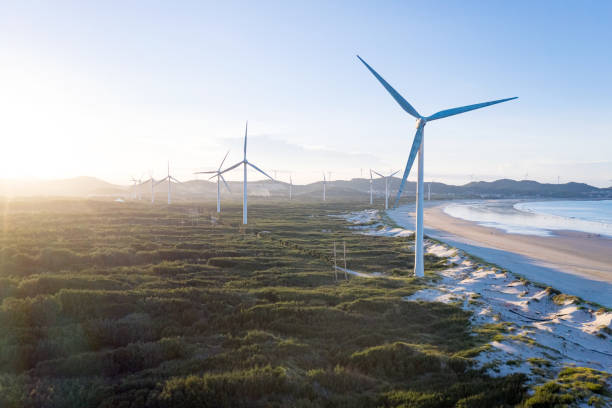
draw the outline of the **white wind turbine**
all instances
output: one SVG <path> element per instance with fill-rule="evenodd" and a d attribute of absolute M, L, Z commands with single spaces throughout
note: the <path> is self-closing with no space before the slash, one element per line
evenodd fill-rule
<path fill-rule="evenodd" d="M 142 183 L 150 183 L 151 195 L 151 204 L 155 203 L 154 202 L 154 192 L 155 180 L 154 180 L 152 171 L 150 171 L 149 174 L 149 179 L 146 180 Z"/>
<path fill-rule="evenodd" d="M 143 183 L 142 178 L 143 174 L 141 174 L 140 179 L 135 179 L 132 175 L 131 180 L 134 184 L 133 185 L 133 198 L 139 200 L 143 199 L 142 198 L 141 188 Z"/>
<path fill-rule="evenodd" d="M 323 172 L 323 201 L 326 201 L 326 185 L 327 181 L 326 179 L 325 172 Z"/>
<path fill-rule="evenodd" d="M 292 186 L 293 188 L 292 180 L 292 176 L 290 175 L 289 192 L 289 199 L 291 202 L 292 198 Z"/>
<path fill-rule="evenodd" d="M 169 162 L 168 160 L 168 172 L 167 176 L 157 182 L 155 185 L 158 185 L 163 182 L 167 180 L 168 184 L 167 201 L 168 204 L 171 204 L 171 184 L 173 180 L 177 183 L 182 183 L 174 177 L 170 175 L 170 171 Z"/>
<path fill-rule="evenodd" d="M 130 181 L 132 181 L 133 185 L 132 186 L 132 193 L 131 195 L 133 200 L 137 198 L 137 190 L 138 180 L 131 176 Z"/>
<path fill-rule="evenodd" d="M 361 57 L 357 56 L 360 60 L 389 93 L 405 112 L 416 118 L 416 132 L 407 163 L 397 195 L 394 206 L 397 206 L 399 200 L 406 181 L 417 153 L 419 153 L 417 193 L 416 206 L 417 212 L 415 242 L 415 276 L 424 276 L 423 243 L 423 198 L 424 194 L 423 175 L 424 147 L 424 128 L 427 122 L 443 118 L 515 99 L 518 97 L 508 98 L 443 110 L 426 117 L 420 115 L 412 105 L 407 101 L 388 83 L 371 67 L 364 61 Z"/>
<path fill-rule="evenodd" d="M 250 166 L 257 171 L 269 178 L 270 180 L 275 181 L 275 180 L 262 170 L 252 163 L 247 160 L 247 146 L 248 126 L 248 122 L 247 120 L 245 129 L 244 148 L 244 156 L 243 160 L 218 173 L 220 177 L 224 173 L 228 172 L 241 165 L 243 165 L 243 224 L 247 224 L 247 209 L 248 205 L 247 200 L 247 166 Z"/>
<path fill-rule="evenodd" d="M 221 168 L 227 157 L 230 151 L 228 151 L 222 161 L 217 170 L 210 171 L 196 172 L 193 174 L 214 174 L 209 179 L 209 180 L 215 177 L 217 178 L 217 212 L 220 213 L 220 181 L 222 181 L 229 192 L 231 192 L 228 184 L 225 179 L 221 174 Z"/>
<path fill-rule="evenodd" d="M 389 187 L 389 182 L 391 177 L 392 177 L 399 172 L 399 170 L 392 173 L 387 176 L 385 176 L 373 170 L 370 170 L 374 173 L 385 180 L 385 208 L 387 211 L 388 207 Z"/>

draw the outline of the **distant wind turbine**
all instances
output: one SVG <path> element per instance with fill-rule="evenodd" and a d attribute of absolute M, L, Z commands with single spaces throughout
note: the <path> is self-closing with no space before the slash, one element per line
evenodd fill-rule
<path fill-rule="evenodd" d="M 387 176 L 385 176 L 373 170 L 371 171 L 374 173 L 385 180 L 385 210 L 389 209 L 388 208 L 389 187 L 389 179 L 399 172 L 399 170 L 394 172 Z"/>
<path fill-rule="evenodd" d="M 225 179 L 221 174 L 221 169 L 229 153 L 229 150 L 224 157 L 217 170 L 209 171 L 196 172 L 193 174 L 214 174 L 209 179 L 209 180 L 216 177 L 217 179 L 217 212 L 220 213 L 220 181 L 222 181 L 229 192 L 231 192 L 228 184 Z"/>
<path fill-rule="evenodd" d="M 173 180 L 177 183 L 182 183 L 174 177 L 170 175 L 170 171 L 169 162 L 168 160 L 168 172 L 167 176 L 157 182 L 155 185 L 158 185 L 163 182 L 167 180 L 168 184 L 167 201 L 168 204 L 171 204 L 171 184 Z"/>
<path fill-rule="evenodd" d="M 425 117 L 420 115 L 412 105 L 406 100 L 370 66 L 360 57 L 358 58 L 382 85 L 402 108 L 406 112 L 416 119 L 416 133 L 412 145 L 408 160 L 397 195 L 394 206 L 397 206 L 406 181 L 418 151 L 419 156 L 418 169 L 417 197 L 416 202 L 417 213 L 415 243 L 415 276 L 424 276 L 423 241 L 423 198 L 424 194 L 423 187 L 424 137 L 424 128 L 427 122 L 444 118 L 477 109 L 515 99 L 518 97 L 508 98 L 444 110 L 438 112 L 430 116 Z"/>
<path fill-rule="evenodd" d="M 325 172 L 323 172 L 323 201 L 326 201 L 326 185 L 327 181 L 326 179 Z"/>
<path fill-rule="evenodd" d="M 151 197 L 151 202 L 153 205 L 154 201 L 154 191 L 155 181 L 153 178 L 153 174 L 150 170 L 149 175 L 149 179 L 142 181 L 141 185 L 143 185 L 147 183 L 150 183 Z"/>
<path fill-rule="evenodd" d="M 291 202 L 292 198 L 292 185 L 293 187 L 292 180 L 292 176 L 290 175 L 289 192 L 289 199 Z"/>
<path fill-rule="evenodd" d="M 151 192 L 151 204 L 155 203 L 154 202 L 154 191 L 155 181 L 153 177 L 153 173 L 151 170 L 149 173 L 149 179 L 144 182 L 150 182 Z"/>
<path fill-rule="evenodd" d="M 254 169 L 270 179 L 270 180 L 275 181 L 275 180 L 262 170 L 252 163 L 247 160 L 247 147 L 248 125 L 248 120 L 245 127 L 244 148 L 244 156 L 243 160 L 218 173 L 220 176 L 225 173 L 232 170 L 238 166 L 243 165 L 243 224 L 247 224 L 248 219 L 247 218 L 248 205 L 247 198 L 247 166 L 250 166 Z"/>
<path fill-rule="evenodd" d="M 130 181 L 131 180 L 133 184 L 132 187 L 132 199 L 136 199 L 137 197 L 137 188 L 139 181 L 132 176 L 131 177 Z"/>

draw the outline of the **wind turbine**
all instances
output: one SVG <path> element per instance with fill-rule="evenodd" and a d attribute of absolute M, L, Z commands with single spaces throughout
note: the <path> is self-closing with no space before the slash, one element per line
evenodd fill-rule
<path fill-rule="evenodd" d="M 228 151 L 222 161 L 217 170 L 210 171 L 196 172 L 193 174 L 214 174 L 209 179 L 209 180 L 215 177 L 217 178 L 217 212 L 220 213 L 220 181 L 222 181 L 229 192 L 231 192 L 229 186 L 224 178 L 221 174 L 221 168 L 227 157 L 230 151 Z"/>
<path fill-rule="evenodd" d="M 153 177 L 153 173 L 151 170 L 149 173 L 149 179 L 144 181 L 144 183 L 150 182 L 151 192 L 151 204 L 155 203 L 154 202 L 154 191 L 155 181 Z"/>
<path fill-rule="evenodd" d="M 424 276 L 423 245 L 423 201 L 424 191 L 423 186 L 424 138 L 424 128 L 427 122 L 444 118 L 477 109 L 515 99 L 518 97 L 508 98 L 470 105 L 443 110 L 426 117 L 420 115 L 412 105 L 407 101 L 388 83 L 371 67 L 360 57 L 357 57 L 375 77 L 401 107 L 406 112 L 416 119 L 416 131 L 407 163 L 397 195 L 394 206 L 398 204 L 401 194 L 417 153 L 417 151 L 419 156 L 418 165 L 418 176 L 416 206 L 417 212 L 415 243 L 415 276 Z"/>
<path fill-rule="evenodd" d="M 254 169 L 267 177 L 273 181 L 276 181 L 262 170 L 252 163 L 247 160 L 247 147 L 248 125 L 248 120 L 245 127 L 244 148 L 244 156 L 243 160 L 218 173 L 219 176 L 243 164 L 243 224 L 247 225 L 247 209 L 248 205 L 247 198 L 247 166 L 250 166 Z"/>
<path fill-rule="evenodd" d="M 388 192 L 389 179 L 399 172 L 399 170 L 394 172 L 387 176 L 385 176 L 373 170 L 371 171 L 374 173 L 385 180 L 385 210 L 389 209 L 388 208 L 388 204 L 389 190 Z"/>
<path fill-rule="evenodd" d="M 169 160 L 168 163 L 168 175 L 162 179 L 158 181 L 155 185 L 158 185 L 163 182 L 167 180 L 168 182 L 167 203 L 171 205 L 171 184 L 172 180 L 173 180 L 178 183 L 182 183 L 181 182 L 172 176 L 170 174 Z"/>
<path fill-rule="evenodd" d="M 138 180 L 136 180 L 132 175 L 130 180 L 131 180 L 133 184 L 132 187 L 132 199 L 136 199 L 137 197 L 137 190 Z"/>
<path fill-rule="evenodd" d="M 140 179 L 135 179 L 132 175 L 131 180 L 134 184 L 133 185 L 133 198 L 139 200 L 141 200 L 142 196 L 141 189 L 142 183 L 143 185 L 142 178 L 143 174 L 141 174 Z"/>
<path fill-rule="evenodd" d="M 291 202 L 292 198 L 292 185 L 293 187 L 292 180 L 292 176 L 290 175 L 289 192 L 289 199 Z"/>
<path fill-rule="evenodd" d="M 327 181 L 326 179 L 325 172 L 323 172 L 323 201 L 326 201 L 326 185 Z"/>

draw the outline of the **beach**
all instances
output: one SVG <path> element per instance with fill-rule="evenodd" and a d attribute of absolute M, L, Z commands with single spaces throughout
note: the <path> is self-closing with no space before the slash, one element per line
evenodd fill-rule
<path fill-rule="evenodd" d="M 561 291 L 612 308 L 612 238 L 576 231 L 556 231 L 553 235 L 543 236 L 509 233 L 497 228 L 483 226 L 473 222 L 453 217 L 444 212 L 445 202 L 427 203 L 424 216 L 425 234 L 463 250 L 486 261 L 507 269 L 530 280 L 551 286 Z M 414 224 L 414 205 L 406 205 L 387 212 L 388 216 L 400 226 L 411 229 Z"/>
<path fill-rule="evenodd" d="M 426 254 L 446 260 L 446 267 L 433 273 L 438 278 L 430 281 L 426 287 L 403 299 L 408 302 L 438 302 L 450 304 L 460 304 L 463 309 L 470 312 L 472 324 L 479 326 L 504 324 L 508 335 L 496 337 L 475 358 L 478 367 L 485 369 L 490 376 L 502 376 L 515 373 L 534 374 L 535 382 L 542 382 L 555 377 L 560 370 L 567 366 L 588 367 L 609 372 L 612 368 L 612 345 L 607 335 L 612 319 L 612 313 L 594 304 L 561 294 L 556 289 L 570 281 L 577 290 L 585 290 L 592 280 L 578 275 L 566 275 L 559 271 L 551 269 L 556 280 L 549 285 L 554 289 L 534 284 L 533 280 L 520 279 L 520 273 L 485 264 L 473 257 L 475 250 L 490 257 L 496 256 L 499 263 L 509 263 L 525 272 L 526 265 L 529 273 L 543 273 L 539 266 L 529 268 L 535 261 L 515 253 L 469 244 L 470 252 L 457 248 L 468 244 L 453 245 L 439 242 L 429 238 L 423 242 Z M 412 235 L 412 230 L 390 223 L 376 210 L 367 210 L 341 215 L 349 222 L 356 225 L 353 231 L 360 234 L 404 238 Z M 336 268 L 341 271 L 357 278 L 378 279 L 394 279 L 384 271 L 373 273 L 359 272 L 357 263 L 353 269 Z M 398 220 L 394 224 L 405 223 L 410 224 L 411 208 L 405 207 L 385 213 Z M 430 209 L 439 209 L 442 214 L 437 220 L 445 223 L 454 221 L 435 204 L 428 204 Z M 604 294 L 606 282 L 596 281 L 597 285 L 590 295 Z M 533 368 L 536 361 L 546 361 L 547 369 Z M 450 239 L 450 233 L 445 233 L 445 239 Z"/>

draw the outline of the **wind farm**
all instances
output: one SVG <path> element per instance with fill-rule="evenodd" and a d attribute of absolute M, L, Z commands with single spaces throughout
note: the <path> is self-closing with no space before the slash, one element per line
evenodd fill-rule
<path fill-rule="evenodd" d="M 0 131 L 4 138 L 0 175 L 0 408 L 382 407 L 395 408 L 612 406 L 612 147 L 610 139 L 610 54 L 606 53 L 612 7 L 606 3 L 573 4 L 476 2 L 435 4 L 410 2 L 311 3 L 191 2 L 144 4 L 111 0 L 103 3 L 7 4 L 0 16 L 5 47 L 0 48 Z"/>

